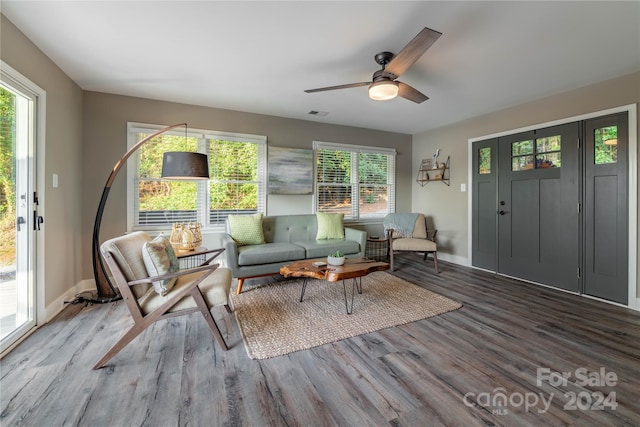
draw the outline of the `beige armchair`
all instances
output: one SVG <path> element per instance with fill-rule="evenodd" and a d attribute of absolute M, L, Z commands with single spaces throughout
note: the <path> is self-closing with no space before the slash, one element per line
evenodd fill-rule
<path fill-rule="evenodd" d="M 390 269 L 394 271 L 394 256 L 399 253 L 404 252 L 413 252 L 424 253 L 423 260 L 426 260 L 428 253 L 432 255 L 434 261 L 435 271 L 438 275 L 437 246 L 435 239 L 438 230 L 428 231 L 427 229 L 425 216 L 422 214 L 397 214 L 389 214 L 384 221 L 385 230 L 389 245 Z M 406 225 L 413 222 L 415 217 L 415 223 L 412 230 Z M 404 230 L 400 229 L 404 224 Z"/>
<path fill-rule="evenodd" d="M 101 245 L 101 251 L 134 322 L 130 328 L 96 364 L 93 369 L 101 368 L 114 356 L 149 326 L 158 320 L 200 311 L 212 334 L 224 350 L 228 348 L 210 311 L 213 306 L 222 305 L 230 312 L 228 301 L 231 282 L 231 271 L 226 268 L 219 268 L 218 264 L 208 265 L 166 273 L 149 277 L 143 257 L 143 248 L 146 242 L 150 242 L 151 238 L 144 232 L 136 232 L 109 240 Z M 163 295 L 155 291 L 153 284 L 174 277 L 178 279 L 170 290 Z"/>

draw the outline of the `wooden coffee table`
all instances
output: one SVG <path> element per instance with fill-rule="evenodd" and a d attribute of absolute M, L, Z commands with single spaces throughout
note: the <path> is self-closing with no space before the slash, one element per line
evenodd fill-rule
<path fill-rule="evenodd" d="M 361 295 L 362 289 L 361 278 L 375 271 L 381 271 L 389 269 L 389 264 L 384 262 L 379 262 L 360 257 L 358 258 L 347 258 L 344 265 L 340 266 L 326 265 L 326 258 L 322 258 L 299 261 L 281 267 L 280 274 L 285 277 L 300 277 L 304 278 L 301 293 L 300 302 L 302 302 L 307 284 L 309 278 L 318 279 L 332 282 L 336 282 L 342 279 L 344 297 L 347 314 L 351 314 L 353 310 L 353 306 L 354 296 L 356 288 Z M 349 305 L 347 294 L 345 280 L 352 279 L 351 301 Z M 325 262 L 324 266 L 314 266 L 313 264 L 319 262 Z"/>

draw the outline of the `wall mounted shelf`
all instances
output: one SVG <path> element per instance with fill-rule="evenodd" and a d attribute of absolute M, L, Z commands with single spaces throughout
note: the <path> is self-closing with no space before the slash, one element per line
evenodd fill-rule
<path fill-rule="evenodd" d="M 417 183 L 424 187 L 427 183 L 434 181 L 438 181 L 442 182 L 448 186 L 450 186 L 450 156 L 448 156 L 446 162 L 440 164 L 433 168 L 431 164 L 426 164 L 424 160 L 422 162 L 417 175 L 416 180 Z"/>

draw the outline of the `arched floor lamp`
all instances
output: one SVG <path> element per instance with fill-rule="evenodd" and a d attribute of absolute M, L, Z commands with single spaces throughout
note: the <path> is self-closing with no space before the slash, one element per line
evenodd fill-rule
<path fill-rule="evenodd" d="M 100 252 L 100 226 L 105 205 L 113 182 L 117 174 L 130 156 L 144 144 L 157 136 L 176 128 L 184 126 L 186 131 L 187 123 L 180 123 L 162 129 L 144 138 L 129 149 L 115 165 L 108 178 L 104 188 L 97 212 L 93 231 L 92 250 L 94 278 L 96 283 L 97 293 L 91 297 L 76 296 L 76 301 L 88 301 L 94 303 L 106 303 L 118 300 L 122 298 L 111 282 L 106 272 Z M 162 178 L 176 180 L 209 179 L 209 173 L 207 156 L 201 153 L 187 152 L 165 152 L 163 156 Z"/>

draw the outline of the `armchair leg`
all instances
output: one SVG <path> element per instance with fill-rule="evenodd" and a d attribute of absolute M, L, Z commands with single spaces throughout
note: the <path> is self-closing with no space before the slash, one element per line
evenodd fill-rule
<path fill-rule="evenodd" d="M 191 292 L 191 294 L 203 316 L 207 324 L 213 335 L 220 345 L 225 351 L 229 349 L 217 325 L 214 320 L 209 308 L 199 288 L 195 287 Z"/>
<path fill-rule="evenodd" d="M 97 363 L 93 368 L 94 370 L 102 368 L 106 363 L 120 351 L 143 331 L 146 327 L 141 327 L 136 324 L 129 329 L 111 348 Z"/>
<path fill-rule="evenodd" d="M 439 274 L 438 267 L 437 251 L 436 253 L 435 251 L 431 254 L 433 254 L 435 270 L 436 275 L 437 274 Z"/>
<path fill-rule="evenodd" d="M 435 251 L 433 252 L 425 252 L 424 255 L 423 260 L 426 261 L 427 259 L 428 254 L 431 253 L 433 257 L 434 261 L 435 269 L 436 274 L 438 274 L 438 267 L 437 252 Z"/>
<path fill-rule="evenodd" d="M 393 250 L 390 249 L 389 251 L 390 269 L 392 271 L 394 271 L 394 254 Z"/>
<path fill-rule="evenodd" d="M 238 281 L 236 293 L 238 296 L 241 293 L 244 280 L 243 278 L 239 278 L 237 279 Z"/>

